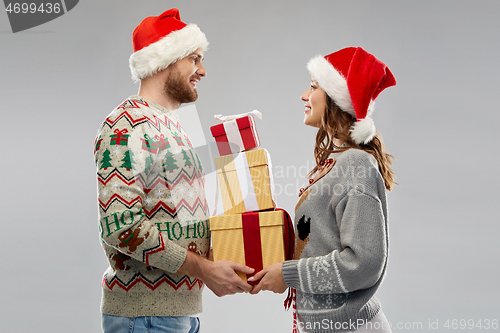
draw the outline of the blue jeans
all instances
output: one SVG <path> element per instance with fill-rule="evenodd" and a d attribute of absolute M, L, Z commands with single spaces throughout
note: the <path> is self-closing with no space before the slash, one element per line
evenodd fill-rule
<path fill-rule="evenodd" d="M 176 317 L 156 317 L 152 316 L 131 318 L 102 314 L 102 327 L 104 333 L 198 333 L 200 328 L 199 318 L 195 317 L 182 316 Z"/>

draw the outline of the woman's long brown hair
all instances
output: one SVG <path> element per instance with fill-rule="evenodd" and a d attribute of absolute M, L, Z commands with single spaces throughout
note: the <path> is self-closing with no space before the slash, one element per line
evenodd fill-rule
<path fill-rule="evenodd" d="M 309 177 L 319 170 L 321 162 L 326 160 L 331 153 L 338 152 L 342 152 L 354 148 L 363 150 L 372 155 L 377 161 L 379 166 L 379 170 L 384 180 L 386 189 L 390 191 L 395 184 L 395 174 L 391 167 L 393 163 L 393 156 L 385 152 L 385 148 L 379 133 L 368 143 L 359 145 L 354 142 L 350 135 L 350 127 L 357 121 L 351 115 L 343 111 L 335 104 L 331 98 L 327 95 L 326 111 L 322 116 L 321 123 L 316 136 L 316 142 L 314 150 L 316 165 L 309 174 Z M 333 137 L 345 142 L 346 147 L 337 147 L 333 142 Z"/>

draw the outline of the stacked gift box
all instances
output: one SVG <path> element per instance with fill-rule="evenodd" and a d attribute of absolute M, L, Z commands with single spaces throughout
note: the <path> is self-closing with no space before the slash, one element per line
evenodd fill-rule
<path fill-rule="evenodd" d="M 270 154 L 264 149 L 259 149 L 260 142 L 256 129 L 255 122 L 251 114 L 255 114 L 260 118 L 258 110 L 253 113 L 227 117 L 216 116 L 222 123 L 212 126 L 211 131 L 216 141 L 220 156 L 215 158 L 219 190 L 224 210 L 224 215 L 210 217 L 210 225 L 214 260 L 224 260 L 237 262 L 255 268 L 255 273 L 271 264 L 289 259 L 293 256 L 294 237 L 290 217 L 284 210 L 276 208 Z M 247 276 L 241 275 L 242 279 L 246 280 Z"/>

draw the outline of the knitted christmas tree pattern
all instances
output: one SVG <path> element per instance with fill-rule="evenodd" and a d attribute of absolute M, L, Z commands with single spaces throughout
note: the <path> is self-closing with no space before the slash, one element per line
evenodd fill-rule
<path fill-rule="evenodd" d="M 204 188 L 203 171 L 199 158 L 194 149 L 183 150 L 174 154 L 169 149 L 173 140 L 175 146 L 181 147 L 186 146 L 192 148 L 191 144 L 179 123 L 173 121 L 164 114 L 158 115 L 144 112 L 144 107 L 150 107 L 146 101 L 139 99 L 128 99 L 116 108 L 114 112 L 103 122 L 101 133 L 112 133 L 105 136 L 101 135 L 95 141 L 94 150 L 98 167 L 97 179 L 103 189 L 119 187 L 125 188 L 134 184 L 141 186 L 143 194 L 132 197 L 111 191 L 109 197 L 99 198 L 98 202 L 101 215 L 105 216 L 110 207 L 123 206 L 122 212 L 129 210 L 137 204 L 141 205 L 140 213 L 150 220 L 160 213 L 165 213 L 172 218 L 176 218 L 180 210 L 184 210 L 194 216 L 200 208 L 204 215 L 208 215 L 208 206 L 204 197 L 181 198 L 176 202 L 159 200 L 154 206 L 149 206 L 145 203 L 153 192 L 164 189 L 173 193 L 180 184 L 183 188 L 195 186 Z M 153 290 L 166 283 L 176 290 L 185 284 L 190 289 L 197 285 L 201 288 L 203 283 L 197 279 L 193 279 L 186 276 L 176 279 L 165 273 L 152 279 L 138 272 L 132 278 L 124 280 L 115 274 L 110 280 L 105 276 L 102 284 L 112 289 L 116 286 L 128 291 L 139 282 Z M 142 251 L 144 262 L 148 265 L 149 257 L 165 249 L 164 239 L 160 237 L 155 245 Z M 110 258 L 115 264 L 115 269 L 126 271 L 128 266 L 126 254 L 118 252 Z M 132 133 L 139 125 L 144 132 L 140 139 L 140 148 L 134 152 L 129 146 Z M 123 235 L 123 242 L 137 246 L 142 243 L 140 239 L 133 239 L 135 234 Z M 101 220 L 101 237 L 106 237 L 108 230 Z M 155 164 L 162 168 L 163 172 L 151 173 Z M 138 160 L 138 151 L 143 153 Z M 141 169 L 145 172 L 136 172 Z M 118 217 L 109 216 L 110 219 Z M 161 160 L 156 161 L 161 155 Z"/>
<path fill-rule="evenodd" d="M 165 158 L 163 162 L 163 171 L 172 173 L 175 169 L 178 169 L 178 166 L 176 164 L 177 162 L 173 156 L 173 152 L 172 154 L 170 151 L 166 153 Z"/>
<path fill-rule="evenodd" d="M 199 157 L 196 153 L 196 157 L 198 162 L 198 167 L 201 171 L 202 173 L 203 169 L 200 159 L 199 161 Z"/>
<path fill-rule="evenodd" d="M 110 151 L 107 149 L 103 152 L 103 156 L 101 162 L 100 169 L 108 170 L 107 169 L 107 168 L 112 167 L 111 163 L 110 163 L 112 159 L 111 159 L 110 155 Z"/>
<path fill-rule="evenodd" d="M 133 156 L 126 156 L 128 149 L 122 157 L 120 168 L 114 168 L 107 173 L 98 172 L 98 181 L 105 186 L 114 179 L 121 181 L 126 185 L 130 185 L 136 182 L 141 184 L 146 195 L 154 190 L 157 186 L 165 186 L 168 190 L 173 191 L 179 183 L 186 182 L 189 186 L 193 186 L 196 182 L 200 187 L 204 185 L 202 164 L 198 156 L 194 150 L 189 150 L 192 160 L 197 160 L 197 166 L 193 173 L 189 174 L 186 168 L 181 168 L 179 173 L 173 179 L 169 179 L 164 175 L 158 173 L 154 179 L 147 181 L 142 173 L 134 174 L 134 176 L 125 176 L 121 169 L 132 169 L 134 163 Z M 152 118 L 144 116 L 134 119 L 126 110 L 118 115 L 115 119 L 107 118 L 103 125 L 112 129 L 119 119 L 125 118 L 130 124 L 135 124 L 131 127 L 133 128 L 143 123 L 144 119 L 151 128 L 159 130 L 163 125 L 170 129 L 176 128 L 179 132 L 182 128 L 179 123 L 173 123 L 166 115 L 162 120 L 156 116 Z M 160 211 L 167 212 L 171 217 L 175 217 L 180 209 L 186 209 L 193 213 L 198 209 L 202 209 L 206 213 L 208 208 L 206 201 L 202 202 L 198 197 L 193 205 L 189 205 L 186 200 L 182 200 L 174 207 L 170 207 L 163 202 L 161 202 L 154 208 L 150 210 L 144 209 L 145 215 L 149 218 L 153 217 Z M 118 195 L 112 197 L 106 202 L 99 201 L 100 208 L 106 211 L 113 202 L 117 200 L 128 208 L 132 207 L 137 201 L 143 204 L 142 200 L 139 196 L 131 200 L 125 200 Z M 122 145 L 122 142 L 128 142 L 128 138 L 127 131 L 122 129 L 113 129 L 115 134 L 111 136 L 111 140 L 110 145 L 117 144 Z M 167 152 L 165 160 L 163 161 L 164 171 L 169 172 L 178 169 L 177 161 L 172 153 Z M 155 137 L 158 147 L 158 151 L 170 147 L 167 139 L 162 134 Z M 136 108 L 138 104 L 148 106 L 144 100 L 141 104 L 135 100 L 129 100 L 121 104 L 120 108 Z M 111 159 L 108 153 L 102 155 L 101 167 L 104 165 L 106 169 L 111 167 Z M 150 167 L 153 162 L 153 157 L 145 159 L 146 163 L 146 167 Z M 185 164 L 189 167 L 189 163 L 185 160 Z M 148 146 L 144 143 L 143 148 Z"/>
<path fill-rule="evenodd" d="M 191 160 L 187 154 L 187 152 L 183 149 L 182 148 L 183 160 L 185 161 L 185 165 L 183 166 L 188 167 L 190 167 L 188 168 L 192 167 L 192 165 Z"/>
<path fill-rule="evenodd" d="M 145 161 L 145 173 L 146 175 L 149 174 L 149 173 L 154 162 L 153 158 L 151 157 L 153 156 L 148 156 Z"/>
<path fill-rule="evenodd" d="M 134 158 L 133 160 L 134 155 L 132 151 L 131 150 L 127 150 L 124 155 L 125 155 L 123 159 L 122 158 L 123 164 L 120 166 L 128 171 L 132 170 L 130 169 L 135 169 L 134 165 L 135 163 Z"/>

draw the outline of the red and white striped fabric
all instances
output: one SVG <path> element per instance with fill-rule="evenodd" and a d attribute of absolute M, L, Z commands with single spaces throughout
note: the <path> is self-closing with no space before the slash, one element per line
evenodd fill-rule
<path fill-rule="evenodd" d="M 223 122 L 211 127 L 211 132 L 216 141 L 220 156 L 232 154 L 255 148 L 260 146 L 260 141 L 257 133 L 254 118 L 249 114 L 242 114 L 242 115 L 223 117 L 218 115 L 215 117 Z M 251 112 L 261 118 L 260 112 L 256 111 Z"/>

